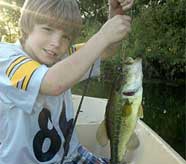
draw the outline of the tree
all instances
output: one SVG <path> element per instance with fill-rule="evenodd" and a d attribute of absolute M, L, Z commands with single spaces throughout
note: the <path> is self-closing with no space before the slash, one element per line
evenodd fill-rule
<path fill-rule="evenodd" d="M 22 5 L 20 4 L 24 2 L 22 0 L 16 1 L 9 0 L 5 1 L 1 1 L 0 4 L 0 34 L 1 38 L 3 41 L 14 42 L 16 40 L 17 40 L 19 34 L 18 25 L 18 21 L 20 14 L 20 8 L 17 4 Z"/>
<path fill-rule="evenodd" d="M 184 77 L 185 73 L 186 54 L 185 49 L 185 40 L 186 36 L 185 29 L 186 22 L 185 15 L 186 15 L 185 10 L 186 6 L 183 0 L 170 0 L 168 1 L 145 1 L 145 4 L 139 4 L 142 3 L 138 1 L 136 9 L 137 7 L 138 14 L 134 16 L 133 27 L 132 32 L 126 48 L 126 53 L 132 56 L 143 56 L 150 64 L 154 65 L 156 70 L 160 76 L 164 77 L 167 79 L 173 78 L 181 73 L 182 78 Z"/>
<path fill-rule="evenodd" d="M 83 16 L 85 21 L 95 21 L 99 22 L 103 24 L 107 19 L 108 11 L 107 12 L 108 6 L 108 0 L 93 0 L 95 1 L 89 0 L 80 0 L 78 1 L 79 5 L 82 15 Z"/>

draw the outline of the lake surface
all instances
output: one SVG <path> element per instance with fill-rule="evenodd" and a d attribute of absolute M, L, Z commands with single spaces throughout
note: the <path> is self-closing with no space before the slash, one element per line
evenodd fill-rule
<path fill-rule="evenodd" d="M 186 94 L 185 86 L 180 86 L 176 84 L 158 81 L 146 81 L 143 85 L 144 90 L 143 95 L 143 100 L 144 116 L 143 121 L 148 125 L 155 131 L 175 150 L 184 158 L 186 159 L 186 154 L 185 150 L 186 146 L 186 132 L 185 127 L 186 123 L 185 119 L 186 117 L 186 101 L 185 92 Z M 103 98 L 108 98 L 111 88 L 111 84 L 102 82 L 97 80 L 92 80 L 90 84 L 88 89 L 87 96 Z M 85 83 L 84 81 L 73 88 L 72 91 L 75 94 L 82 94 Z"/>

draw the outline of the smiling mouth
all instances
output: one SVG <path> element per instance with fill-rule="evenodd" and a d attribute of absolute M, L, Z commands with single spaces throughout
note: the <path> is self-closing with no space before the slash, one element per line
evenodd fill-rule
<path fill-rule="evenodd" d="M 54 52 L 50 50 L 44 49 L 43 49 L 45 53 L 46 53 L 50 56 L 54 57 L 58 55 Z"/>

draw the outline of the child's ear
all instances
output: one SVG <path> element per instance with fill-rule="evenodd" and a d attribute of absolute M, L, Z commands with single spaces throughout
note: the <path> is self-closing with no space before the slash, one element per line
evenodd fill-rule
<path fill-rule="evenodd" d="M 24 43 L 27 39 L 29 35 L 29 33 L 30 33 L 32 32 L 27 32 L 21 31 L 20 34 L 20 39 L 21 43 Z"/>

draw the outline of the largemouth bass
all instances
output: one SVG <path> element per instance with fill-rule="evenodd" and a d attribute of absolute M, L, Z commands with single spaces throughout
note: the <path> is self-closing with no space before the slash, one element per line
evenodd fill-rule
<path fill-rule="evenodd" d="M 105 120 L 98 129 L 97 136 L 98 142 L 102 145 L 107 145 L 107 140 L 105 136 L 106 135 L 110 141 L 111 154 L 111 158 L 110 163 L 113 164 L 122 164 L 126 163 L 124 156 L 129 146 L 129 140 L 135 137 L 134 132 L 138 118 L 143 115 L 142 110 L 141 104 L 142 100 L 142 90 L 143 92 L 142 83 L 142 76 L 143 78 L 142 69 L 142 59 L 138 58 L 134 60 L 129 57 L 125 61 L 122 67 L 122 72 L 118 75 L 118 79 L 116 81 L 106 107 Z"/>

